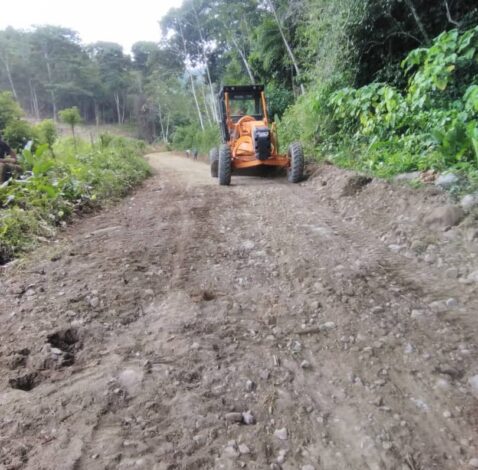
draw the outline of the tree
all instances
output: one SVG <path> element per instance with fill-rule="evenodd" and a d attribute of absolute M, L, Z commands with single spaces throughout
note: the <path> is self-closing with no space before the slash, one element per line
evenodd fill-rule
<path fill-rule="evenodd" d="M 97 42 L 88 47 L 90 57 L 97 65 L 103 90 L 106 96 L 106 100 L 113 103 L 116 116 L 117 124 L 123 124 L 125 120 L 126 110 L 126 102 L 128 89 L 133 79 L 130 74 L 131 64 L 129 57 L 124 55 L 122 46 L 118 44 L 110 42 Z"/>
<path fill-rule="evenodd" d="M 61 121 L 69 125 L 70 125 L 71 130 L 75 146 L 75 150 L 77 148 L 76 143 L 75 130 L 75 126 L 81 123 L 82 119 L 78 109 L 75 105 L 74 107 L 61 110 L 58 114 Z"/>
<path fill-rule="evenodd" d="M 47 144 L 50 151 L 53 157 L 55 157 L 55 152 L 54 154 L 53 146 L 58 136 L 58 131 L 54 121 L 51 119 L 46 119 L 41 122 L 37 127 L 37 131 L 40 144 Z"/>
<path fill-rule="evenodd" d="M 19 119 L 23 114 L 23 113 L 20 107 L 13 97 L 11 93 L 7 91 L 0 93 L 0 132 L 10 123 L 15 120 Z"/>

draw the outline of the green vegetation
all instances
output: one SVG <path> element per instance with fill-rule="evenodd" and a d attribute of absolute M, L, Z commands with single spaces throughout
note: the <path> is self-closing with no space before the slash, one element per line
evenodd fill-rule
<path fill-rule="evenodd" d="M 150 173 L 147 163 L 139 156 L 146 150 L 143 142 L 112 136 L 105 145 L 95 146 L 79 141 L 77 151 L 71 139 L 58 140 L 54 146 L 54 154 L 48 151 L 48 143 L 39 145 L 34 153 L 25 149 L 19 159 L 25 173 L 20 177 L 11 179 L 0 186 L 0 263 L 4 262 L 32 247 L 43 237 L 51 236 L 57 226 L 64 223 L 73 213 L 100 206 L 106 202 L 124 195 Z"/>
<path fill-rule="evenodd" d="M 204 152 L 217 141 L 218 108 L 216 96 L 222 84 L 264 83 L 269 97 L 270 116 L 278 121 L 279 139 L 283 146 L 300 139 L 310 156 L 328 157 L 340 164 L 386 176 L 412 169 L 441 169 L 452 167 L 471 176 L 476 169 L 476 114 L 473 110 L 477 79 L 476 32 L 478 9 L 475 2 L 464 0 L 249 0 L 238 2 L 227 0 L 185 0 L 180 8 L 172 9 L 161 21 L 163 39 L 158 43 L 140 41 L 133 45 L 131 56 L 125 54 L 120 45 L 106 41 L 82 46 L 74 30 L 44 25 L 25 32 L 9 28 L 0 32 L 0 90 L 6 90 L 35 118 L 58 118 L 60 109 L 77 106 L 85 123 L 134 124 L 141 138 L 181 149 L 195 147 Z M 22 117 L 18 106 L 8 109 L 1 106 L 6 94 L 0 94 L 0 129 L 4 128 L 5 116 Z M 21 123 L 10 134 L 20 143 L 28 129 Z"/>
<path fill-rule="evenodd" d="M 46 119 L 41 122 L 37 127 L 37 131 L 38 139 L 40 144 L 46 144 L 52 156 L 55 157 L 53 146 L 58 136 L 58 132 L 54 121 L 50 119 Z"/>
<path fill-rule="evenodd" d="M 81 116 L 77 107 L 67 108 L 63 110 L 59 111 L 58 115 L 61 121 L 69 125 L 72 133 L 73 139 L 75 139 L 75 127 L 82 122 Z"/>
<path fill-rule="evenodd" d="M 456 30 L 442 33 L 429 48 L 414 49 L 402 62 L 403 74 L 409 76 L 408 84 L 404 91 L 386 83 L 374 83 L 357 89 L 343 88 L 331 94 L 327 103 L 327 109 L 332 117 L 334 126 L 323 145 L 337 155 L 335 159 L 342 164 L 373 172 L 381 176 L 388 176 L 400 172 L 433 169 L 441 171 L 451 167 L 459 171 L 476 172 L 478 168 L 478 69 L 478 27 L 460 33 Z"/>

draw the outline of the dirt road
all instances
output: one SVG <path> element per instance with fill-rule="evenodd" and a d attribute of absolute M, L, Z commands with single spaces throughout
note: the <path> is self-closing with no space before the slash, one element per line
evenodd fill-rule
<path fill-rule="evenodd" d="M 478 404 L 473 378 L 478 374 L 476 334 L 477 290 L 471 274 L 477 268 L 476 239 L 462 228 L 433 231 L 420 223 L 431 206 L 443 203 L 443 196 L 396 188 L 383 183 L 358 180 L 332 167 L 322 167 L 307 183 L 289 186 L 284 179 L 234 178 L 232 187 L 219 187 L 205 164 L 166 153 L 148 156 L 157 173 L 134 194 L 111 209 L 72 225 L 56 243 L 45 246 L 21 263 L 5 268 L 0 283 L 0 469 L 233 469 L 372 470 L 467 469 L 478 463 Z"/>

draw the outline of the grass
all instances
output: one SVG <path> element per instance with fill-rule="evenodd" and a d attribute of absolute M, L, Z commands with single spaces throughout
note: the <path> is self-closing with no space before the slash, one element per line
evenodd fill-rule
<path fill-rule="evenodd" d="M 100 207 L 107 202 L 120 198 L 126 194 L 150 174 L 149 166 L 141 156 L 146 150 L 143 142 L 122 137 L 110 136 L 94 144 L 79 140 L 75 148 L 73 140 L 68 138 L 57 141 L 54 147 L 54 156 L 46 146 L 40 146 L 33 152 L 25 150 L 19 159 L 23 170 L 21 177 L 11 179 L 0 186 L 0 263 L 4 263 L 36 246 L 40 240 L 51 237 L 59 226 L 66 224 L 72 214 L 88 209 Z"/>

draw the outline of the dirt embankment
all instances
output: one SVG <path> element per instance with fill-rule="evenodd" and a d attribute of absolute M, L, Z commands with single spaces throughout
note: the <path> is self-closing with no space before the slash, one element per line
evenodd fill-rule
<path fill-rule="evenodd" d="M 157 174 L 132 196 L 110 210 L 72 226 L 57 242 L 42 248 L 24 262 L 5 268 L 0 279 L 0 469 L 233 469 L 372 470 L 465 469 L 478 465 L 478 390 L 477 331 L 478 241 L 472 216 L 456 227 L 444 208 L 445 196 L 395 187 L 382 182 L 364 180 L 329 166 L 320 167 L 312 178 L 299 185 L 288 185 L 283 178 L 268 179 L 234 178 L 232 187 L 219 187 L 204 164 L 166 153 L 148 156 Z"/>

